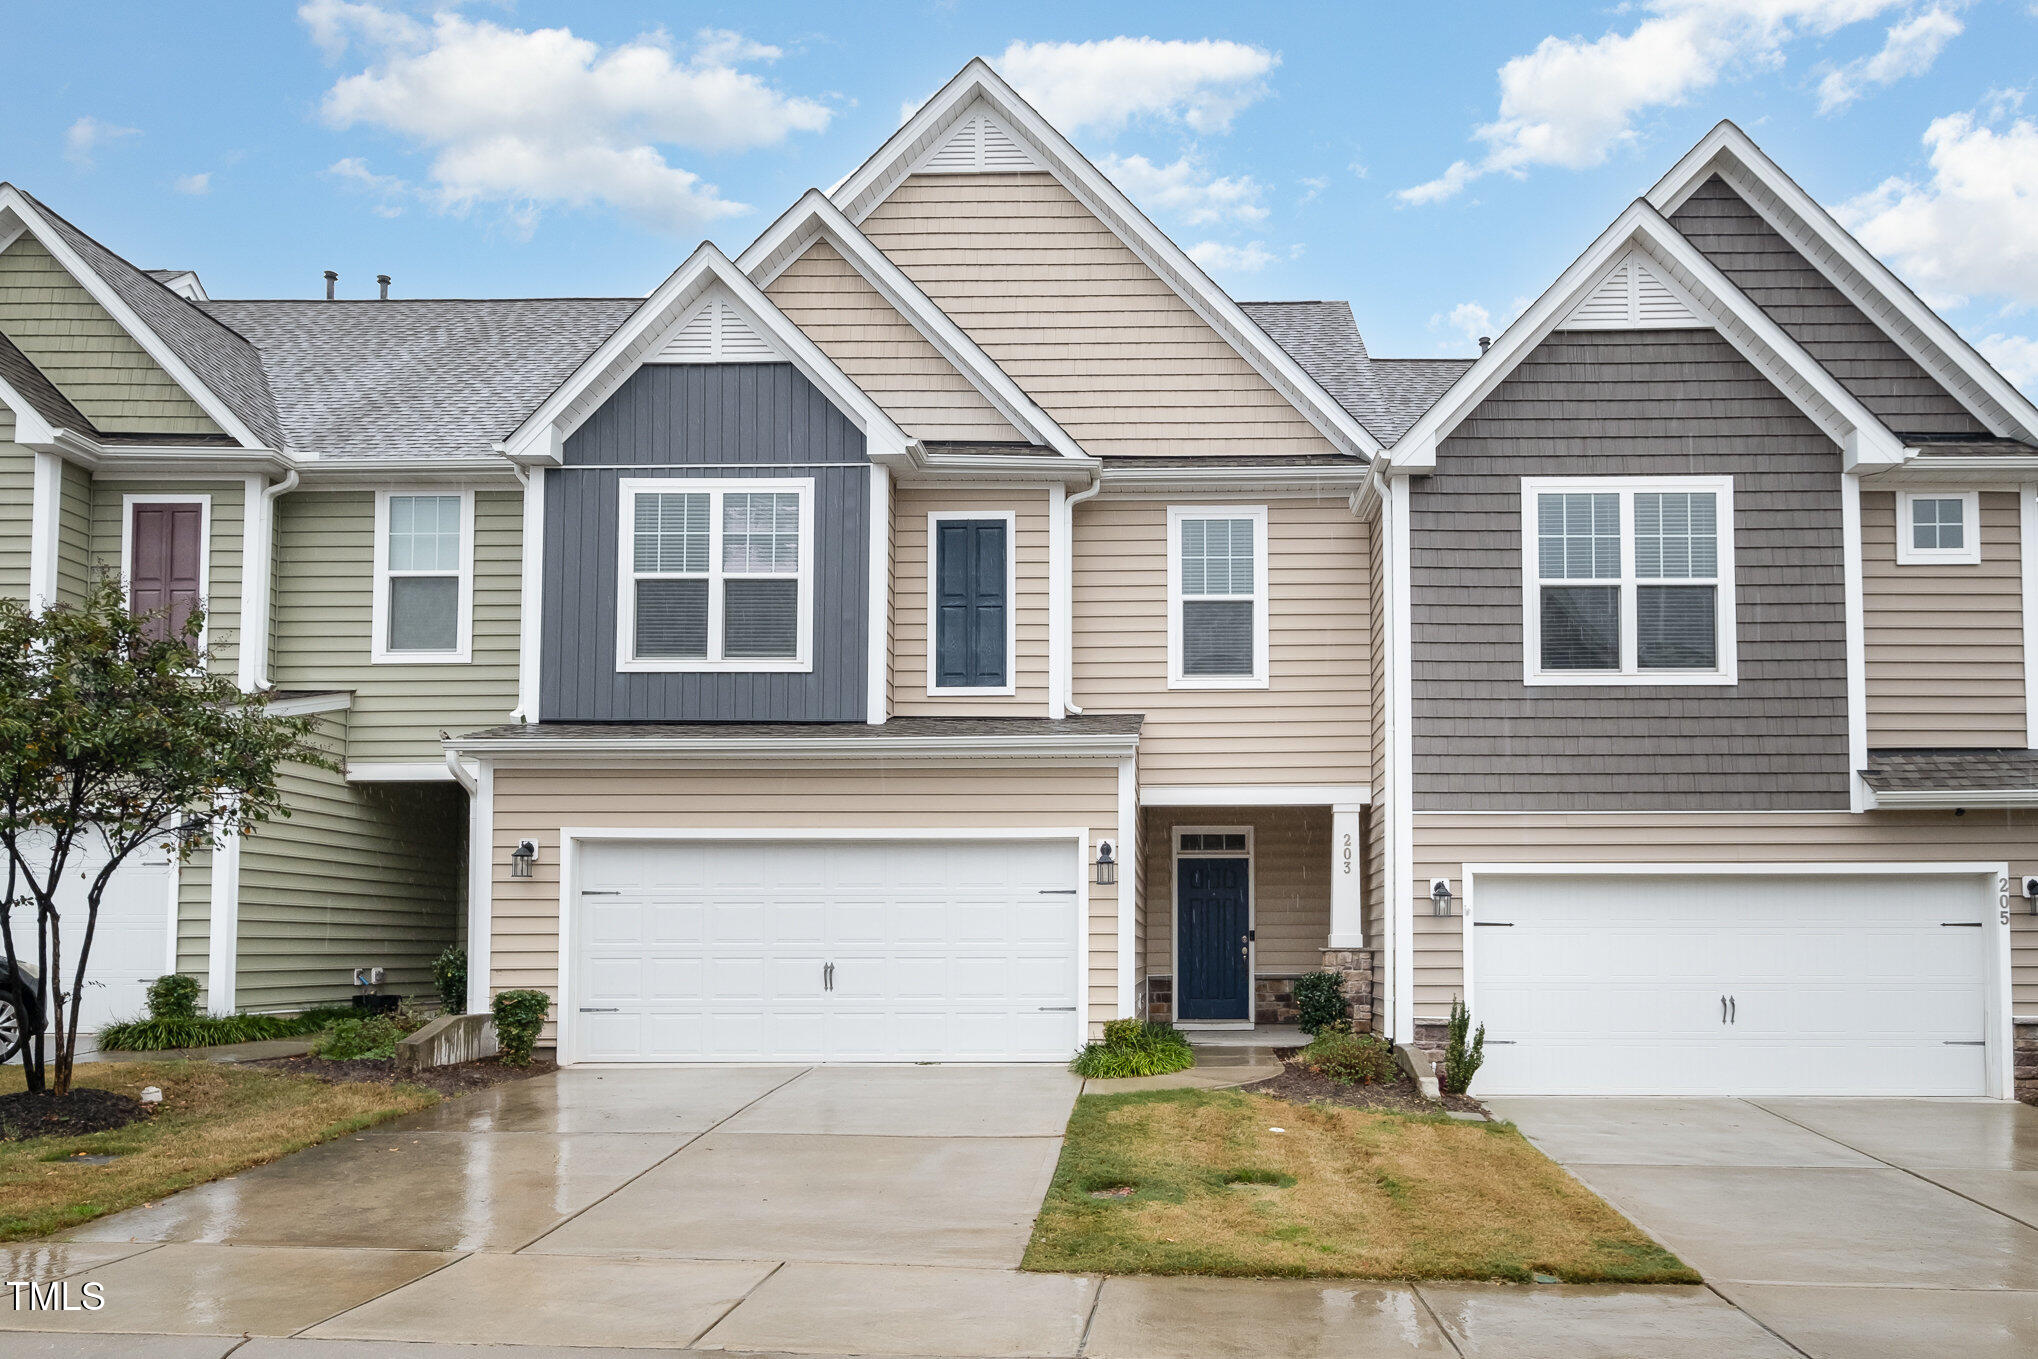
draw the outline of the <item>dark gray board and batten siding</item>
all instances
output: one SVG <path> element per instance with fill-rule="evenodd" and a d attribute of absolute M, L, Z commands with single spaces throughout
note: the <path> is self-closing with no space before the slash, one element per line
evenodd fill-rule
<path fill-rule="evenodd" d="M 1413 804 L 1423 810 L 1845 809 L 1849 796 L 1840 450 L 1712 330 L 1556 332 L 1546 339 L 1440 446 L 1436 473 L 1412 480 L 1411 520 Z M 1732 475 L 1739 685 L 1735 686 L 1526 686 L 1523 673 L 1522 476 Z"/>
<path fill-rule="evenodd" d="M 546 516 L 540 705 L 543 721 L 865 721 L 866 715 L 870 473 L 863 434 L 791 364 L 644 365 L 566 441 L 563 467 L 546 472 Z M 627 478 L 801 477 L 815 481 L 812 670 L 808 672 L 620 673 L 616 668 L 620 480 Z"/>

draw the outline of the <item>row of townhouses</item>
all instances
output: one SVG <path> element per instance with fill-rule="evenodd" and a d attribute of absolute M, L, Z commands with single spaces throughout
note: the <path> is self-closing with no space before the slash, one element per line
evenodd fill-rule
<path fill-rule="evenodd" d="M 646 297 L 364 301 L 211 299 L 196 272 L 139 269 L 25 191 L 0 184 L 0 592 L 50 605 L 117 571 L 138 607 L 205 608 L 210 662 L 318 724 L 344 772 L 294 771 L 290 817 L 212 855 L 126 870 L 99 943 L 109 995 L 171 967 L 202 979 L 212 1009 L 275 1010 L 346 996 L 363 965 L 414 995 L 449 942 L 469 950 L 472 1005 L 510 986 L 548 990 L 562 1061 L 1058 1060 L 1116 1015 L 1223 1028 L 1290 1020 L 1298 975 L 1341 970 L 1360 1025 L 1425 1048 L 1459 997 L 1489 1029 L 1488 1092 L 2010 1094 L 2018 1019 L 2038 1026 L 2038 653 L 2038 411 L 1735 127 L 1723 123 L 1624 211 L 1476 360 L 1373 357 L 1344 302 L 1235 302 L 985 64 L 972 62 L 831 192 L 809 191 L 734 259 L 704 243 Z"/>

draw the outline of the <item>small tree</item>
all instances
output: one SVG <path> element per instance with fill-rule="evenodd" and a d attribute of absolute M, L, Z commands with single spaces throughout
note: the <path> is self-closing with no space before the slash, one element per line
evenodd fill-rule
<path fill-rule="evenodd" d="M 102 578 L 81 604 L 33 611 L 18 601 L 0 601 L 0 846 L 6 850 L 9 885 L 0 926 L 8 964 L 18 970 L 20 956 L 9 915 L 16 902 L 35 907 L 37 974 L 42 994 L 25 1000 L 47 1010 L 56 1056 L 46 1087 L 59 1097 L 69 1092 L 78 1030 L 78 1011 L 103 892 L 125 860 L 151 844 L 187 858 L 287 813 L 277 780 L 286 761 L 337 768 L 312 739 L 316 719 L 270 715 L 265 694 L 243 692 L 231 677 L 210 673 L 197 643 L 204 620 L 197 609 L 180 622 L 130 613 L 119 582 Z M 86 880 L 83 907 L 60 907 L 56 897 L 75 853 L 97 840 L 105 860 Z M 40 1044 L 23 1053 L 28 1089 L 46 1089 L 45 1055 Z M 84 917 L 74 956 L 67 965 L 65 925 Z"/>
<path fill-rule="evenodd" d="M 1461 1095 L 1467 1093 L 1470 1083 L 1483 1062 L 1485 1027 L 1481 1023 L 1473 1032 L 1470 1012 L 1460 997 L 1454 997 L 1447 1029 L 1447 1038 L 1441 1074 L 1443 1092 Z"/>

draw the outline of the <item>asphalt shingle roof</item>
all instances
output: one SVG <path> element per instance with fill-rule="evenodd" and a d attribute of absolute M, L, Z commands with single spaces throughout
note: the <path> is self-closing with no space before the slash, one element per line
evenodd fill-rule
<path fill-rule="evenodd" d="M 637 298 L 350 301 L 212 301 L 199 305 L 258 345 L 269 375 L 289 451 L 326 459 L 417 457 L 485 457 L 641 304 Z"/>
<path fill-rule="evenodd" d="M 96 436 L 96 427 L 4 334 L 0 334 L 0 377 L 50 426 Z"/>
<path fill-rule="evenodd" d="M 1954 790 L 1993 791 L 2038 789 L 2038 750 L 2012 749 L 1916 749 L 1871 751 L 1863 776 L 1870 788 L 1878 792 L 1913 790 Z"/>
<path fill-rule="evenodd" d="M 1381 359 L 1368 354 L 1348 301 L 1303 301 L 1299 302 L 1240 302 L 1239 307 L 1384 445 L 1393 445 L 1474 361 L 1470 358 Z"/>

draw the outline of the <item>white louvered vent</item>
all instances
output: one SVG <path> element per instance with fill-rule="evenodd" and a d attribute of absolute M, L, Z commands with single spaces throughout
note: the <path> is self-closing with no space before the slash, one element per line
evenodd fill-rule
<path fill-rule="evenodd" d="M 989 111 L 980 108 L 966 115 L 953 126 L 948 135 L 915 169 L 920 173 L 962 173 L 1036 170 L 1040 167 L 1017 137 Z"/>
<path fill-rule="evenodd" d="M 757 332 L 727 300 L 712 298 L 702 304 L 659 352 L 647 361 L 658 363 L 716 363 L 781 361 L 782 356 L 767 338 Z"/>
<path fill-rule="evenodd" d="M 1632 252 L 1621 259 L 1595 290 L 1577 304 L 1559 325 L 1558 329 L 1612 329 L 1691 328 L 1705 325 L 1647 260 Z"/>

